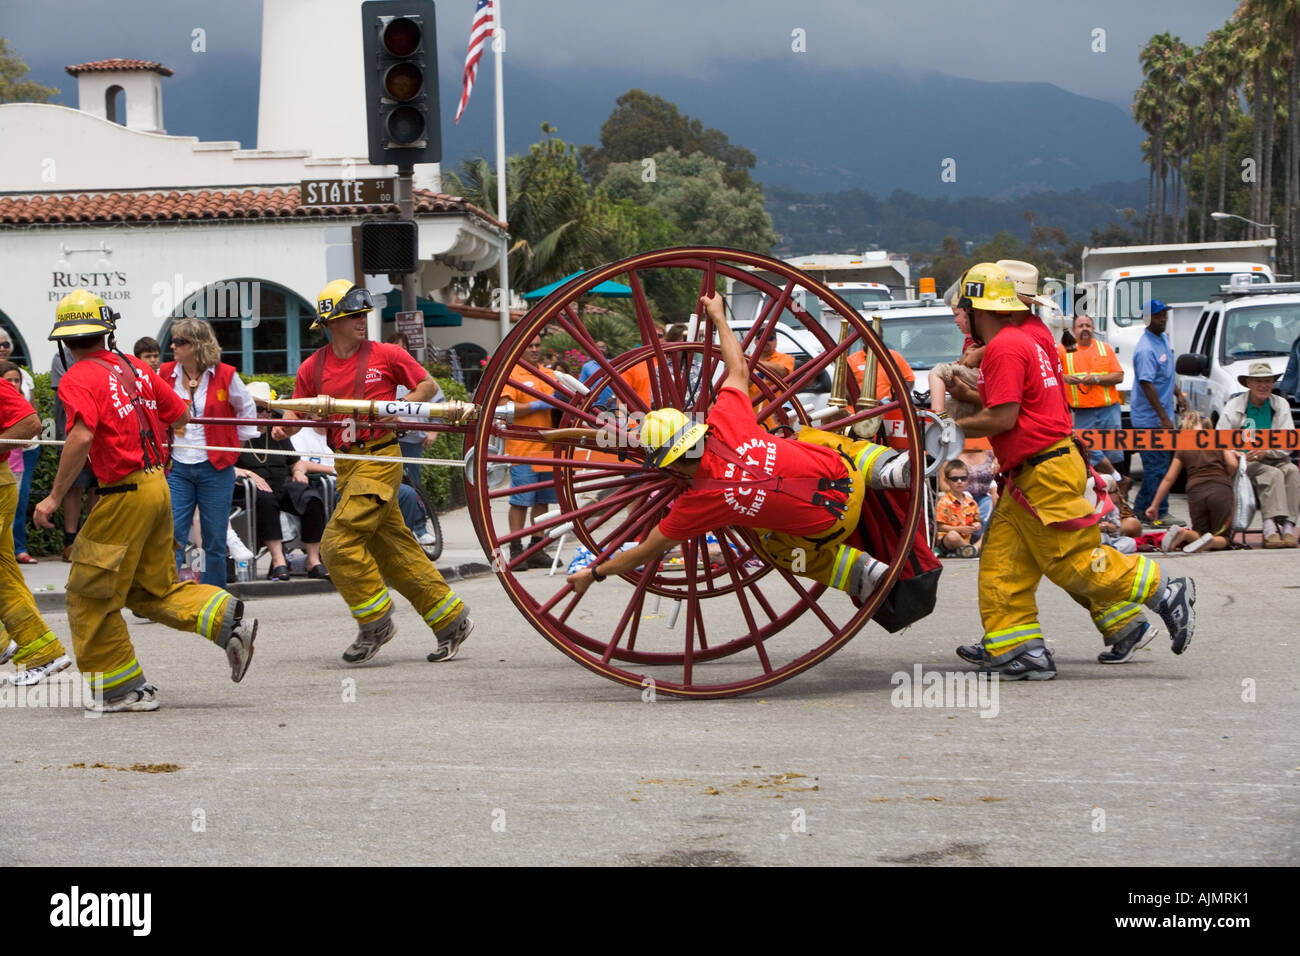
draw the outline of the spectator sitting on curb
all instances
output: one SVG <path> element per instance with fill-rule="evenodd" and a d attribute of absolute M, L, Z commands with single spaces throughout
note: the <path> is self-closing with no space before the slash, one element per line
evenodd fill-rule
<path fill-rule="evenodd" d="M 1234 507 L 1233 476 L 1238 468 L 1238 453 L 1231 450 L 1178 450 L 1156 493 L 1152 505 L 1147 508 L 1147 517 L 1154 517 L 1181 471 L 1186 470 L 1188 475 L 1186 488 L 1191 526 L 1198 536 L 1197 549 L 1222 550 L 1228 547 L 1228 534 Z M 1187 411 L 1180 419 L 1180 427 L 1187 429 L 1208 429 L 1210 422 L 1196 411 Z"/>
<path fill-rule="evenodd" d="M 969 478 L 969 471 L 965 462 L 957 459 L 946 463 L 943 472 L 949 487 L 936 503 L 935 527 L 936 535 L 936 553 L 941 557 L 954 556 L 966 558 L 977 557 L 983 529 L 978 505 L 966 489 Z"/>
<path fill-rule="evenodd" d="M 1290 453 L 1281 449 L 1254 449 L 1245 453 L 1248 475 L 1257 495 L 1263 520 L 1263 536 L 1265 549 L 1296 548 L 1299 544 L 1296 523 L 1300 518 L 1300 471 L 1290 458 Z M 1281 376 L 1273 373 L 1267 362 L 1255 362 L 1250 365 L 1246 374 L 1238 376 L 1238 381 L 1249 391 L 1232 397 L 1225 405 L 1217 427 L 1224 429 L 1291 430 L 1295 428 L 1288 401 L 1273 393 L 1274 385 Z"/>

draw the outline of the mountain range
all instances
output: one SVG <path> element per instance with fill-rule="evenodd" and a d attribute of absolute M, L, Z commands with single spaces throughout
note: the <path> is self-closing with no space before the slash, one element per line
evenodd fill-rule
<path fill-rule="evenodd" d="M 753 176 L 766 185 L 813 193 L 858 189 L 883 197 L 899 189 L 926 197 L 1011 199 L 1031 192 L 1080 190 L 1104 182 L 1130 182 L 1145 176 L 1139 152 L 1143 134 L 1124 109 L 1112 103 L 1080 96 L 1048 83 L 988 82 L 962 79 L 937 72 L 830 71 L 797 56 L 748 69 L 720 72 L 708 82 L 630 66 L 617 72 L 592 70 L 575 61 L 570 69 L 544 71 L 506 63 L 507 150 L 518 153 L 541 138 L 540 125 L 548 121 L 563 139 L 578 144 L 595 143 L 620 94 L 637 87 L 676 103 L 681 110 L 722 131 L 759 157 Z M 171 133 L 255 145 L 259 58 L 211 52 L 201 75 L 179 71 L 164 87 L 167 128 Z M 460 126 L 451 125 L 460 89 L 459 63 L 439 63 L 445 168 L 454 169 L 466 158 L 495 155 L 492 70 L 486 57 L 474 93 Z M 32 78 L 62 88 L 61 101 L 75 106 L 75 81 L 49 64 L 33 64 Z"/>

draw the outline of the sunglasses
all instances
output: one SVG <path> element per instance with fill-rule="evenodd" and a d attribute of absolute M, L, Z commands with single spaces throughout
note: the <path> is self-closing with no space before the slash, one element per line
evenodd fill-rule
<path fill-rule="evenodd" d="M 12 349 L 12 343 L 8 341 L 0 341 L 0 349 L 4 349 L 7 350 Z"/>
<path fill-rule="evenodd" d="M 948 480 L 952 482 L 963 482 L 968 480 L 969 475 L 955 475 L 953 476 L 949 476 Z"/>
<path fill-rule="evenodd" d="M 190 340 L 183 338 L 174 338 L 171 340 L 171 344 L 173 347 L 178 346 L 187 346 L 191 344 Z"/>

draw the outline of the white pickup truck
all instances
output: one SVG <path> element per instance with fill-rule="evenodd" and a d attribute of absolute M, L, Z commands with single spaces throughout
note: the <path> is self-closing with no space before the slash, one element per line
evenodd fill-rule
<path fill-rule="evenodd" d="M 1207 416 L 1216 424 L 1226 400 L 1245 390 L 1237 377 L 1246 374 L 1250 365 L 1257 362 L 1267 363 L 1276 375 L 1284 372 L 1292 344 L 1300 334 L 1300 282 L 1239 285 L 1212 296 L 1199 317 L 1189 351 L 1178 356 L 1176 368 L 1190 408 Z"/>
<path fill-rule="evenodd" d="M 1155 298 L 1171 308 L 1167 331 L 1176 355 L 1190 350 L 1197 322 L 1209 300 L 1236 274 L 1249 274 L 1253 282 L 1274 282 L 1274 275 L 1270 265 L 1276 245 L 1275 239 L 1100 248 L 1085 248 L 1082 255 L 1083 287 L 1087 292 L 1086 312 L 1093 317 L 1096 334 L 1114 348 L 1125 376 L 1119 390 L 1126 411 L 1133 386 L 1132 354 L 1145 328 L 1142 313 L 1143 304 Z"/>

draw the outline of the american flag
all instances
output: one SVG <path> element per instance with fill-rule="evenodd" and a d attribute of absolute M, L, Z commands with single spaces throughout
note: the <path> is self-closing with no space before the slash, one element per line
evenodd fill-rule
<path fill-rule="evenodd" d="M 477 0 L 477 4 L 474 12 L 468 46 L 467 55 L 463 71 L 463 89 L 454 122 L 457 125 L 467 105 L 474 83 L 485 42 L 492 35 L 494 22 L 493 0 Z"/>

